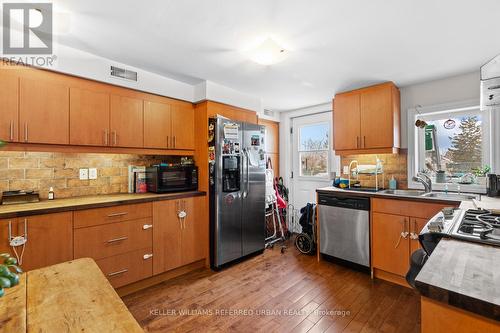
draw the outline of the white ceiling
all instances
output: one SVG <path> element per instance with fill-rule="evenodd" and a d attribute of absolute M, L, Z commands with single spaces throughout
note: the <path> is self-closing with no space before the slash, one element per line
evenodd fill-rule
<path fill-rule="evenodd" d="M 327 102 L 339 91 L 381 81 L 391 80 L 400 86 L 477 70 L 479 66 L 500 52 L 499 35 L 500 0 L 308 0 L 151 0 L 147 1 L 129 0 L 112 1 L 94 0 L 58 0 L 55 7 L 72 12 L 72 31 L 70 35 L 60 37 L 63 44 L 124 63 L 193 84 L 206 79 L 261 98 L 265 108 L 276 110 L 290 109 Z M 242 51 L 258 39 L 271 35 L 291 51 L 284 62 L 267 67 L 250 62 Z"/>

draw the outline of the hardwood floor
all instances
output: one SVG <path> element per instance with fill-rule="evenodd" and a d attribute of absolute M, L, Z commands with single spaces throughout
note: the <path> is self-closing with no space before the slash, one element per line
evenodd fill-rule
<path fill-rule="evenodd" d="M 377 280 L 372 281 L 368 275 L 328 262 L 317 263 L 316 258 L 302 255 L 291 245 L 284 254 L 280 253 L 279 247 L 220 272 L 214 272 L 205 269 L 199 270 L 125 297 L 124 302 L 146 332 L 357 332 L 420 332 L 420 302 L 417 293 L 407 288 Z"/>

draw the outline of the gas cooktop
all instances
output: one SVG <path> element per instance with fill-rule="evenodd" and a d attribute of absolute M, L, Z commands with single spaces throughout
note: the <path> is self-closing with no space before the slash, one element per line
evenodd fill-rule
<path fill-rule="evenodd" d="M 468 210 L 463 213 L 463 215 L 455 224 L 451 232 L 450 236 L 456 238 L 462 239 L 470 241 L 488 244 L 500 246 L 500 214 L 486 210 Z"/>

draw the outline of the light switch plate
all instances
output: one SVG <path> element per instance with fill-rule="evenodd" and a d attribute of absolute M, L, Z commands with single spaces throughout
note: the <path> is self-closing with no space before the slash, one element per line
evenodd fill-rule
<path fill-rule="evenodd" d="M 349 174 L 349 167 L 348 166 L 344 166 L 343 169 L 343 174 L 345 175 Z"/>
<path fill-rule="evenodd" d="M 79 169 L 79 179 L 82 180 L 88 180 L 89 178 L 89 169 Z"/>
<path fill-rule="evenodd" d="M 88 178 L 92 180 L 95 179 L 97 179 L 97 169 L 95 168 L 89 168 Z"/>

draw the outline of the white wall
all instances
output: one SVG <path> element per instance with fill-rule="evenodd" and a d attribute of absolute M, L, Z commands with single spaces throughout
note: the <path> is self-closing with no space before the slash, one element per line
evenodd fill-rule
<path fill-rule="evenodd" d="M 401 98 L 401 142 L 402 148 L 408 148 L 407 121 L 407 117 L 408 109 L 415 108 L 416 105 L 427 106 L 443 104 L 475 99 L 480 99 L 480 75 L 479 70 L 474 72 L 442 79 L 401 87 L 400 86 Z"/>

